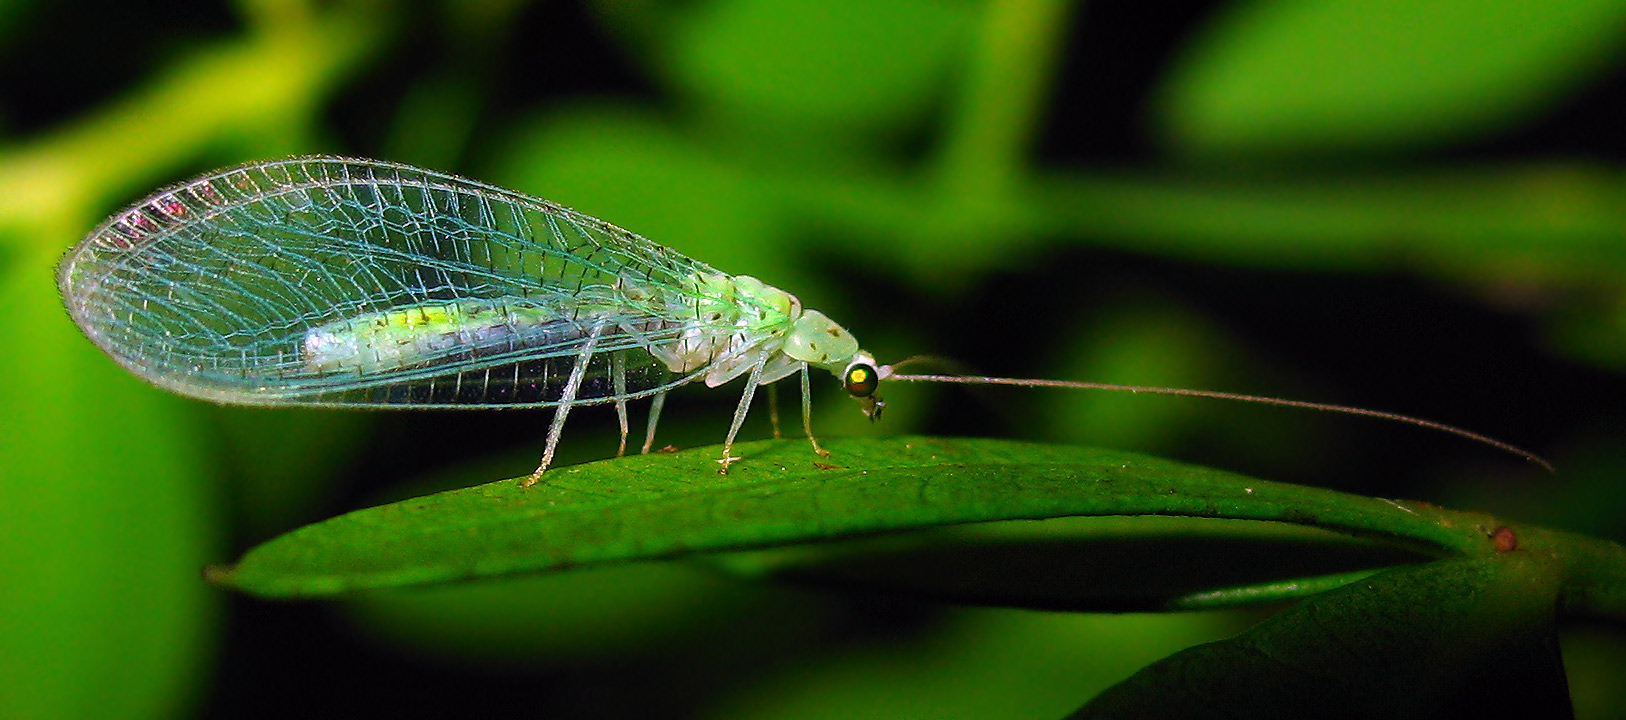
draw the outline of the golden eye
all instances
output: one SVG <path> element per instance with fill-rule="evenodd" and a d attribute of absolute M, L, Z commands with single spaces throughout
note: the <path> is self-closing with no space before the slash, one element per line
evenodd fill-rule
<path fill-rule="evenodd" d="M 878 386 L 878 374 L 872 366 L 862 363 L 858 363 L 848 367 L 843 381 L 845 389 L 854 397 L 868 397 L 876 391 Z"/>

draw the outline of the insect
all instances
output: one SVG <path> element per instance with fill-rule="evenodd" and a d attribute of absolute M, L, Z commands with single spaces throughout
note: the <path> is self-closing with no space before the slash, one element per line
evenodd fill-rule
<path fill-rule="evenodd" d="M 790 294 L 749 276 L 731 276 L 632 233 L 551 202 L 463 178 L 390 162 L 332 157 L 303 157 L 239 165 L 164 189 L 109 218 L 66 254 L 58 270 L 59 289 L 70 314 L 86 335 L 119 364 L 160 388 L 225 404 L 439 408 L 554 407 L 539 467 L 521 484 L 536 483 L 552 463 L 568 413 L 577 406 L 611 403 L 617 412 L 624 454 L 629 433 L 627 403 L 644 397 L 652 400 L 642 451 L 649 452 L 667 392 L 697 381 L 713 388 L 744 376 L 745 386 L 724 440 L 721 473 L 736 459 L 730 452 L 758 387 L 800 374 L 803 427 L 815 453 L 826 455 L 811 431 L 810 368 L 832 372 L 871 420 L 885 407 L 876 390 L 882 380 L 1085 387 L 1237 399 L 1381 417 L 1444 430 L 1542 461 L 1504 443 L 1439 423 L 1372 410 L 1204 391 L 1001 378 L 902 374 L 896 366 L 879 365 L 846 329 Z"/>

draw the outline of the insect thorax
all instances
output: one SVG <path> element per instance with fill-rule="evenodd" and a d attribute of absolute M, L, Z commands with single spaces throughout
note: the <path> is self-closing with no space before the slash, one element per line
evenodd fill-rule
<path fill-rule="evenodd" d="M 674 313 L 683 319 L 683 328 L 675 342 L 652 348 L 651 353 L 675 373 L 689 373 L 708 368 L 704 381 L 710 386 L 720 385 L 748 370 L 766 354 L 776 353 L 783 336 L 802 313 L 799 301 L 793 296 L 749 276 L 733 277 L 718 273 L 690 275 Z"/>
<path fill-rule="evenodd" d="M 652 351 L 675 372 L 691 372 L 711 365 L 704 381 L 713 388 L 737 377 L 759 362 L 765 363 L 760 382 L 773 382 L 795 372 L 804 362 L 835 371 L 844 366 L 859 349 L 856 338 L 817 310 L 804 310 L 797 297 L 750 276 L 730 276 L 719 274 L 691 276 L 693 294 L 686 300 L 699 323 L 684 331 L 678 342 Z"/>

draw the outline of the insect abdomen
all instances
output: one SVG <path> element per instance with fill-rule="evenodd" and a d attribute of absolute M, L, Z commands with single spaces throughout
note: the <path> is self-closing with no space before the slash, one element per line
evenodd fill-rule
<path fill-rule="evenodd" d="M 370 375 L 570 341 L 584 335 L 592 327 L 588 322 L 572 320 L 551 309 L 541 306 L 490 302 L 465 301 L 422 305 L 360 315 L 317 326 L 306 332 L 301 343 L 301 353 L 306 369 L 317 374 L 354 373 Z"/>

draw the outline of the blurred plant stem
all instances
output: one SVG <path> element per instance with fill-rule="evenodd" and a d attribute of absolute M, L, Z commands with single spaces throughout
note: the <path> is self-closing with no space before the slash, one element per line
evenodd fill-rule
<path fill-rule="evenodd" d="M 998 0 L 988 3 L 968 60 L 960 92 L 950 115 L 936 174 L 943 207 L 978 208 L 981 204 L 1004 197 L 1020 187 L 1026 173 L 1027 153 L 1050 86 L 1059 50 L 1068 33 L 1067 19 L 1070 3 L 1066 0 Z"/>
<path fill-rule="evenodd" d="M 307 144 L 308 122 L 339 82 L 371 56 L 389 29 L 370 2 L 337 3 L 321 14 L 287 12 L 251 14 L 261 20 L 248 35 L 182 57 L 137 90 L 96 113 L 0 155 L 0 223 L 29 231 L 3 234 L 61 249 L 109 194 L 136 193 L 222 143 L 232 141 L 277 144 L 288 150 Z"/>

